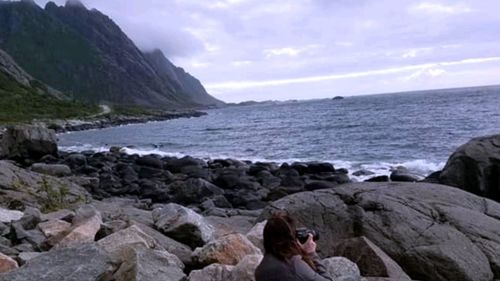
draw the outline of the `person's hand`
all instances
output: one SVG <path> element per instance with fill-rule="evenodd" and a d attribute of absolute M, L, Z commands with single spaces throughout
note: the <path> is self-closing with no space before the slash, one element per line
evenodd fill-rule
<path fill-rule="evenodd" d="M 299 244 L 305 252 L 309 255 L 314 254 L 316 251 L 316 244 L 313 239 L 313 235 L 311 234 L 309 234 L 307 241 L 303 244 L 302 245 L 299 241 Z"/>

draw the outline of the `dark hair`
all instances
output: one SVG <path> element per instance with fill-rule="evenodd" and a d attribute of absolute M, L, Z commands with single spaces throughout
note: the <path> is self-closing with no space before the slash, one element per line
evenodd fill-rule
<path fill-rule="evenodd" d="M 302 258 L 311 268 L 316 269 L 312 260 L 303 250 L 299 244 L 296 237 L 296 223 L 294 219 L 287 214 L 282 212 L 273 214 L 271 218 L 267 222 L 264 228 L 263 235 L 265 253 L 271 254 L 281 260 L 285 261 L 296 255 L 302 256 Z"/>

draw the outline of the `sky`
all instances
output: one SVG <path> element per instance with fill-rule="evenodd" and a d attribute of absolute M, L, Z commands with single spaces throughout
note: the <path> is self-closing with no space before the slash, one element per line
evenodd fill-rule
<path fill-rule="evenodd" d="M 110 16 L 142 50 L 161 49 L 169 59 L 199 79 L 213 96 L 228 102 L 325 98 L 332 97 L 431 89 L 500 84 L 500 0 L 433 1 L 422 0 L 211 0 L 80 0 L 89 8 L 95 8 Z M 45 6 L 46 0 L 35 0 L 39 4 Z M 64 4 L 65 0 L 56 0 L 56 4 Z"/>

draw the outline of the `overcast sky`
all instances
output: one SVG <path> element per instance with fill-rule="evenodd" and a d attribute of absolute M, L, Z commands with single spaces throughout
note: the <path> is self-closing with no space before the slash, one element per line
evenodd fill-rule
<path fill-rule="evenodd" d="M 200 79 L 211 94 L 225 101 L 303 99 L 439 88 L 500 84 L 500 0 L 439 1 L 381 0 L 207 0 L 81 0 L 89 8 L 96 8 L 114 19 L 141 49 L 160 48 L 172 61 Z M 48 1 L 36 0 L 39 4 L 43 5 Z M 64 4 L 65 0 L 57 0 L 57 4 Z"/>

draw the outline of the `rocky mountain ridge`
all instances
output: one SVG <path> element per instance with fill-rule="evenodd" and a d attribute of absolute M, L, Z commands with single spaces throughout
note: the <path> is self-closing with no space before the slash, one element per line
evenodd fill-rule
<path fill-rule="evenodd" d="M 24 69 L 35 78 L 79 100 L 94 102 L 107 102 L 112 104 L 135 105 L 168 109 L 219 106 L 224 103 L 209 95 L 198 80 L 173 65 L 160 53 L 155 52 L 153 64 L 150 56 L 142 52 L 110 18 L 95 9 L 89 10 L 78 1 L 68 1 L 65 6 L 58 6 L 50 1 L 43 10 L 32 1 L 8 2 L 1 1 L 0 6 L 0 46 Z M 164 69 L 171 69 L 174 75 L 167 73 Z"/>

